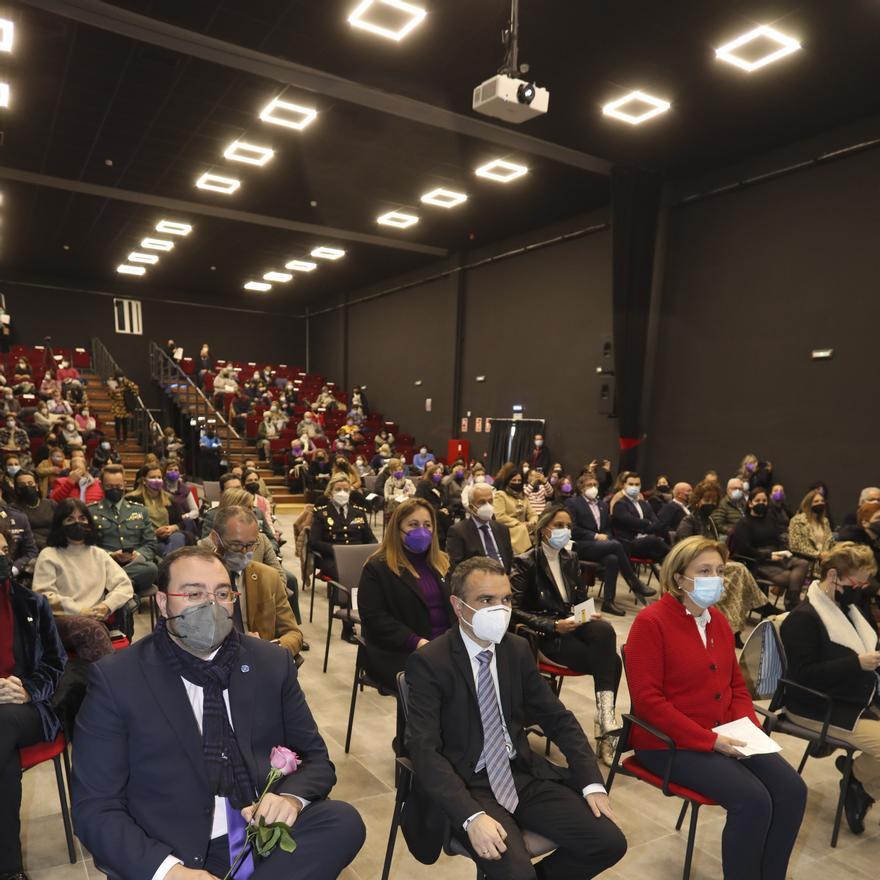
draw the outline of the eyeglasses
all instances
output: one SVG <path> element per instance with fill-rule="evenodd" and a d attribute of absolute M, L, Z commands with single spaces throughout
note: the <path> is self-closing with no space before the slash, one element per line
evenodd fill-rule
<path fill-rule="evenodd" d="M 222 587 L 212 592 L 198 588 L 193 588 L 181 593 L 174 593 L 168 592 L 166 596 L 184 598 L 189 604 L 201 604 L 210 599 L 216 602 L 227 603 L 235 603 L 238 599 L 240 594 L 231 588 L 226 587 Z"/>
<path fill-rule="evenodd" d="M 242 552 L 251 552 L 255 550 L 259 543 L 259 540 L 245 543 L 233 541 L 227 542 L 221 542 L 225 548 L 233 552 L 239 553 Z"/>

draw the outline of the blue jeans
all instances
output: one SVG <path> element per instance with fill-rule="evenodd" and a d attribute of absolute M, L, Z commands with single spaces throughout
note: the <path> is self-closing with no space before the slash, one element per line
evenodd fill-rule
<path fill-rule="evenodd" d="M 158 556 L 163 557 L 174 551 L 186 545 L 186 541 L 185 534 L 181 531 L 173 532 L 167 539 L 158 539 Z"/>

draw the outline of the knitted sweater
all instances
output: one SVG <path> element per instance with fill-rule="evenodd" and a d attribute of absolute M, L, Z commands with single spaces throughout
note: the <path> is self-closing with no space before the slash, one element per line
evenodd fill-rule
<path fill-rule="evenodd" d="M 107 553 L 96 546 L 70 544 L 67 548 L 47 547 L 42 550 L 37 558 L 32 585 L 32 590 L 46 596 L 54 612 L 75 614 L 103 603 L 113 612 L 123 606 L 134 594 L 132 583 L 124 571 Z"/>

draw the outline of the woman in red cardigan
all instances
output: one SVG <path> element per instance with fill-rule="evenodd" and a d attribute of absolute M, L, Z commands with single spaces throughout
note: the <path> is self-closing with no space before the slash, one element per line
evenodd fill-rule
<path fill-rule="evenodd" d="M 792 767 L 778 753 L 743 758 L 736 747 L 743 742 L 711 732 L 713 727 L 745 717 L 759 727 L 752 703 L 738 666 L 732 630 L 723 614 L 711 608 L 723 595 L 722 577 L 727 555 L 725 545 L 697 536 L 676 544 L 665 559 L 660 576 L 663 598 L 640 612 L 635 619 L 626 644 L 626 669 L 634 714 L 669 736 L 677 744 L 670 780 L 704 794 L 726 808 L 728 816 L 721 842 L 724 880 L 785 880 L 788 863 L 804 814 L 807 787 Z M 663 743 L 640 728 L 634 727 L 630 741 L 641 764 L 659 776 L 664 774 L 669 756 Z"/>

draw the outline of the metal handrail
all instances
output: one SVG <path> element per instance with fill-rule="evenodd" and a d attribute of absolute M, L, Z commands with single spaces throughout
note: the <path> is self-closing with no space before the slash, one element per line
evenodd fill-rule
<path fill-rule="evenodd" d="M 160 438 L 162 434 L 161 426 L 152 413 L 159 410 L 148 409 L 139 392 L 136 396 L 138 410 L 133 413 L 135 433 L 142 448 L 150 450 L 154 438 Z M 104 384 L 118 371 L 124 372 L 103 343 L 98 337 L 93 337 L 91 342 L 92 366 Z"/>

